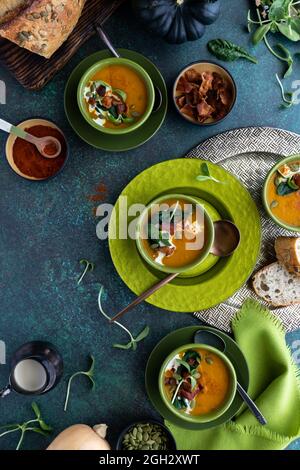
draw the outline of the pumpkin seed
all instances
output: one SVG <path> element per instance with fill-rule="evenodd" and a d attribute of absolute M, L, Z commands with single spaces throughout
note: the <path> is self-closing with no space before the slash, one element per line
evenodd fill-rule
<path fill-rule="evenodd" d="M 143 440 L 143 436 L 142 432 L 138 432 L 137 434 L 137 438 L 140 442 L 141 441 Z"/>
<path fill-rule="evenodd" d="M 148 432 L 145 431 L 143 434 L 143 439 L 144 441 L 148 441 L 149 440 L 149 436 Z"/>
<path fill-rule="evenodd" d="M 137 433 L 138 432 L 136 427 L 134 427 L 132 431 L 133 438 L 134 437 L 136 437 Z"/>
<path fill-rule="evenodd" d="M 211 357 L 207 356 L 205 358 L 206 363 L 210 365 L 212 365 L 214 361 L 213 360 Z"/>
<path fill-rule="evenodd" d="M 271 210 L 272 209 L 278 206 L 278 202 L 279 201 L 273 200 L 270 205 Z"/>
<path fill-rule="evenodd" d="M 130 439 L 130 443 L 133 445 L 135 445 L 135 440 L 131 435 Z"/>

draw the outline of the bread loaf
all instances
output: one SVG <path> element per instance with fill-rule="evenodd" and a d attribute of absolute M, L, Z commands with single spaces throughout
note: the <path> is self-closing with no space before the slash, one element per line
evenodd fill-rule
<path fill-rule="evenodd" d="M 300 277 L 300 237 L 278 237 L 275 242 L 275 248 L 276 254 L 278 261 L 282 263 L 286 267 L 289 272 L 294 273 Z"/>
<path fill-rule="evenodd" d="M 21 11 L 32 4 L 34 0 L 0 0 L 0 25 L 11 20 L 20 14 Z"/>
<path fill-rule="evenodd" d="M 30 51 L 38 54 L 49 59 L 53 54 L 63 43 L 68 37 L 76 25 L 80 16 L 86 0 L 33 0 L 28 8 L 24 10 L 16 17 L 7 23 L 3 24 L 0 28 L 0 36 L 9 40 Z"/>
<path fill-rule="evenodd" d="M 256 274 L 253 279 L 253 287 L 257 295 L 259 296 L 274 307 L 287 306 L 295 304 L 300 304 L 300 277 L 288 272 L 286 268 L 280 262 L 275 262 L 265 267 L 258 272 Z"/>

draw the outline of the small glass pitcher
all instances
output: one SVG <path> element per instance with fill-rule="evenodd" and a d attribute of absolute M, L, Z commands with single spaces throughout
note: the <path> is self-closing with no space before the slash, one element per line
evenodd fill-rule
<path fill-rule="evenodd" d="M 25 395 L 40 395 L 48 392 L 56 386 L 62 377 L 63 371 L 63 360 L 61 355 L 51 343 L 40 341 L 32 341 L 21 346 L 13 355 L 11 362 L 11 370 L 9 378 L 9 384 L 0 391 L 0 398 L 4 398 L 13 391 Z"/>

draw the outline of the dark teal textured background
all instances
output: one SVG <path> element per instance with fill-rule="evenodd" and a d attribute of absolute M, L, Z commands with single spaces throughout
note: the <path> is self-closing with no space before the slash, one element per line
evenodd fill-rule
<path fill-rule="evenodd" d="M 157 162 L 183 155 L 202 140 L 228 129 L 251 125 L 273 126 L 299 132 L 300 105 L 286 111 L 279 110 L 280 93 L 275 80 L 275 72 L 282 73 L 282 66 L 260 45 L 255 52 L 259 60 L 259 66 L 243 61 L 227 65 L 238 85 L 238 99 L 234 111 L 222 124 L 207 128 L 193 126 L 181 119 L 174 110 L 171 102 L 165 124 L 157 135 L 141 148 L 122 154 L 112 154 L 95 150 L 79 140 L 67 123 L 63 108 L 64 85 L 73 68 L 85 57 L 103 47 L 98 38 L 92 38 L 73 58 L 68 64 L 42 92 L 25 91 L 1 66 L 0 77 L 7 84 L 7 105 L 0 105 L 0 116 L 14 123 L 35 116 L 49 118 L 57 122 L 67 134 L 71 149 L 70 159 L 62 173 L 56 178 L 45 183 L 31 183 L 20 178 L 11 171 L 6 162 L 3 152 L 0 173 L 1 198 L 0 203 L 0 339 L 6 342 L 8 363 L 14 350 L 24 342 L 39 339 L 50 340 L 60 349 L 65 361 L 65 378 L 53 392 L 37 399 L 45 419 L 53 425 L 55 434 L 71 424 L 80 422 L 90 424 L 105 422 L 109 425 L 109 437 L 112 443 L 123 427 L 133 420 L 145 417 L 158 417 L 147 399 L 144 387 L 144 370 L 148 355 L 156 343 L 170 331 L 183 326 L 199 323 L 189 314 L 171 313 L 143 304 L 130 313 L 124 321 L 134 333 L 138 333 L 147 323 L 151 328 L 150 336 L 139 346 L 137 352 L 116 350 L 111 347 L 113 342 L 123 342 L 128 340 L 119 329 L 106 323 L 97 310 L 97 295 L 100 284 L 104 284 L 107 292 L 105 309 L 111 315 L 132 300 L 133 296 L 117 275 L 111 262 L 107 242 L 100 242 L 95 234 L 96 220 L 92 212 L 93 204 L 87 198 L 101 180 L 108 186 L 108 202 L 114 203 L 120 192 L 128 182 L 142 170 Z M 108 21 L 106 28 L 116 46 L 133 49 L 148 56 L 161 70 L 170 89 L 179 70 L 188 63 L 200 59 L 212 58 L 206 50 L 206 42 L 211 38 L 224 37 L 251 48 L 245 28 L 248 0 L 223 0 L 222 13 L 218 21 L 210 27 L 202 40 L 178 46 L 171 46 L 145 32 L 135 20 L 126 4 Z M 0 403 L 0 425 L 31 418 L 30 399 L 13 394 Z M 62 411 L 68 373 L 88 367 L 88 353 L 94 353 L 96 360 L 96 391 L 91 393 L 88 381 L 81 379 L 74 383 L 68 413 Z M 96 270 L 78 287 L 76 283 L 80 269 L 78 262 L 80 258 L 87 258 L 96 263 Z M 24 449 L 42 449 L 50 442 L 37 435 L 26 435 Z M 0 449 L 14 449 L 18 437 L 11 435 L 0 440 Z M 292 348 L 300 347 L 300 330 L 286 337 Z M 4 386 L 8 377 L 9 365 L 0 365 L 0 384 Z M 300 60 L 295 67 L 294 79 L 300 78 Z M 300 442 L 292 444 L 291 449 L 300 449 Z M 4 144 L 6 136 L 0 134 L 0 145 Z"/>

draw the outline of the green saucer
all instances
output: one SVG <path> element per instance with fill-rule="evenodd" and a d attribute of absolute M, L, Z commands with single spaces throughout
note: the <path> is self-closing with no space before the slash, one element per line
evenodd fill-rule
<path fill-rule="evenodd" d="M 226 350 L 225 354 L 229 358 L 235 369 L 238 381 L 247 392 L 249 385 L 249 372 L 247 363 L 243 353 L 235 341 L 226 334 L 220 331 L 210 327 L 196 326 L 190 326 L 172 332 L 162 339 L 156 346 L 150 355 L 147 364 L 145 374 L 145 384 L 149 399 L 158 412 L 167 420 L 173 424 L 191 430 L 198 430 L 211 428 L 225 423 L 234 417 L 239 411 L 244 402 L 237 393 L 229 409 L 220 417 L 208 423 L 189 423 L 184 421 L 172 414 L 161 398 L 158 387 L 158 377 L 162 363 L 171 352 L 182 345 L 193 343 L 193 338 L 196 331 L 201 330 L 217 331 L 218 335 L 223 339 L 226 345 Z"/>
<path fill-rule="evenodd" d="M 145 123 L 138 129 L 128 134 L 116 136 L 102 133 L 88 124 L 82 115 L 77 104 L 77 90 L 80 80 L 83 75 L 92 65 L 100 60 L 111 57 L 111 53 L 107 50 L 103 50 L 95 53 L 84 59 L 73 71 L 70 76 L 66 85 L 64 100 L 65 112 L 69 122 L 73 129 L 79 136 L 83 140 L 90 145 L 103 150 L 116 152 L 125 151 L 135 148 L 143 144 L 151 138 L 160 128 L 164 121 L 167 112 L 168 100 L 166 85 L 162 76 L 154 64 L 142 55 L 136 52 L 124 49 L 117 49 L 122 57 L 130 59 L 140 65 L 147 71 L 151 78 L 154 85 L 160 90 L 162 97 L 162 102 L 160 107 L 157 111 L 152 113 Z"/>
<path fill-rule="evenodd" d="M 200 171 L 200 166 L 203 161 L 196 159 L 177 159 L 163 162 L 149 168 L 133 179 L 123 191 L 120 196 L 127 196 L 127 207 L 137 203 L 147 205 L 155 198 L 165 193 L 176 193 L 185 194 L 200 198 L 208 203 L 220 214 L 219 218 L 232 220 L 239 228 L 241 235 L 241 241 L 238 248 L 232 256 L 218 260 L 202 272 L 189 273 L 188 277 L 178 277 L 148 298 L 147 302 L 164 309 L 179 312 L 191 312 L 208 309 L 226 300 L 244 284 L 250 276 L 256 263 L 260 248 L 261 230 L 260 217 L 255 203 L 247 190 L 236 177 L 220 166 L 207 162 L 212 175 L 222 183 L 210 181 L 199 182 L 196 178 Z M 120 198 L 116 203 L 109 229 L 109 246 L 112 260 L 119 275 L 130 289 L 138 296 L 163 278 L 164 274 L 151 267 L 142 260 L 137 250 L 135 240 L 128 238 L 124 239 L 114 235 L 112 224 L 115 219 L 118 227 L 120 215 Z M 129 217 L 129 223 L 135 218 Z M 207 262 L 211 264 L 211 257 Z"/>

